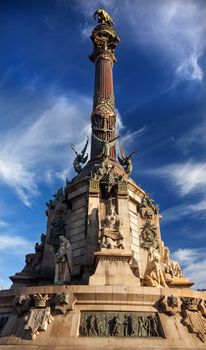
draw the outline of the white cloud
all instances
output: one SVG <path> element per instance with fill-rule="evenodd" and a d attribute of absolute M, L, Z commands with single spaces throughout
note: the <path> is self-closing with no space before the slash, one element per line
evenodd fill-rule
<path fill-rule="evenodd" d="M 0 220 L 0 228 L 3 228 L 9 226 L 9 225 L 10 224 L 5 221 L 1 219 Z"/>
<path fill-rule="evenodd" d="M 71 97 L 61 96 L 54 96 L 52 105 L 36 115 L 33 111 L 32 121 L 29 116 L 24 120 L 24 124 L 16 127 L 9 132 L 0 134 L 0 181 L 14 189 L 21 200 L 27 207 L 31 206 L 31 198 L 38 195 L 38 183 L 46 179 L 51 182 L 51 175 L 66 168 L 69 174 L 72 161 L 74 157 L 72 150 L 69 147 L 71 143 L 77 144 L 81 139 L 80 147 L 84 143 L 83 139 L 90 133 L 89 126 L 90 99 L 80 96 Z"/>
<path fill-rule="evenodd" d="M 164 223 L 172 222 L 181 220 L 182 218 L 190 215 L 190 217 L 196 217 L 201 215 L 202 219 L 206 218 L 206 198 L 204 201 L 204 199 L 200 201 L 192 204 L 185 203 L 187 202 L 181 204 L 167 209 L 162 212 L 163 220 Z"/>
<path fill-rule="evenodd" d="M 184 275 L 190 279 L 191 281 L 195 283 L 195 284 L 194 288 L 199 289 L 204 288 L 205 290 L 206 286 L 206 262 L 205 255 L 206 247 L 201 248 L 197 249 L 187 248 L 182 249 L 184 248 L 179 249 L 172 254 L 172 257 L 179 262 L 183 270 Z"/>
<path fill-rule="evenodd" d="M 166 1 L 160 0 L 153 1 L 149 0 L 136 0 L 132 1 L 128 0 L 123 1 L 115 0 L 97 2 L 96 0 L 84 1 L 78 0 L 78 10 L 82 11 L 86 16 L 92 20 L 92 15 L 97 7 L 103 7 L 110 12 L 111 15 L 119 27 L 124 28 L 127 40 L 132 40 L 137 46 L 146 47 L 148 54 L 152 50 L 156 52 L 161 58 L 163 63 L 173 68 L 176 82 L 180 80 L 191 80 L 202 81 L 203 77 L 203 70 L 200 64 L 200 60 L 204 53 L 206 45 L 205 39 L 206 33 L 206 6 L 205 2 L 192 0 L 185 1 L 181 0 Z M 85 27 L 82 33 L 85 37 Z M 87 26 L 87 35 L 89 28 Z"/>
<path fill-rule="evenodd" d="M 33 251 L 34 249 L 34 243 L 32 242 L 27 241 L 24 237 L 15 235 L 10 236 L 8 235 L 4 235 L 0 234 L 0 251 L 4 251 L 8 252 L 8 254 L 20 255 L 20 256 L 26 252 Z"/>
<path fill-rule="evenodd" d="M 196 163 L 192 161 L 188 161 L 184 163 L 175 164 L 171 164 L 154 170 L 153 173 L 166 179 L 170 181 L 173 186 L 177 188 L 179 195 L 184 196 L 195 191 L 199 193 L 203 193 L 206 197 L 206 163 L 202 162 L 198 162 Z"/>

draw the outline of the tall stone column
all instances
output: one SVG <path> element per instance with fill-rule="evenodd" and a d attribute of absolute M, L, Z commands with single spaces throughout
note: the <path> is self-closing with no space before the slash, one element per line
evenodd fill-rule
<path fill-rule="evenodd" d="M 91 39 L 94 45 L 92 54 L 90 56 L 91 61 L 95 63 L 95 82 L 93 104 L 93 111 L 91 116 L 92 130 L 91 159 L 101 158 L 104 152 L 105 141 L 109 142 L 114 140 L 116 136 L 115 133 L 116 117 L 114 100 L 113 77 L 113 65 L 116 60 L 114 54 L 114 50 L 119 41 L 120 41 L 114 29 L 112 21 L 105 22 L 100 16 L 98 20 L 99 24 L 94 29 L 92 33 Z M 109 158 L 116 160 L 116 152 L 115 145 L 109 147 Z"/>

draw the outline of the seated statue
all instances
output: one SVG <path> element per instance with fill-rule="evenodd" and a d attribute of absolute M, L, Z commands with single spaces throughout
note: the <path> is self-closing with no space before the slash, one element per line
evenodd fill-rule
<path fill-rule="evenodd" d="M 65 237 L 61 235 L 59 238 L 60 243 L 59 248 L 56 255 L 55 256 L 55 274 L 54 283 L 57 284 L 67 284 L 71 282 L 72 262 L 72 249 L 69 241 Z"/>
<path fill-rule="evenodd" d="M 118 248 L 122 249 L 123 247 L 123 237 L 121 233 L 120 232 L 120 228 L 122 224 L 121 219 L 115 212 L 115 207 L 110 201 L 108 207 L 108 212 L 105 218 L 103 218 L 102 223 L 101 233 L 100 240 L 100 247 L 105 248 L 113 249 L 114 248 Z"/>
<path fill-rule="evenodd" d="M 163 259 L 164 263 L 166 277 L 168 280 L 172 280 L 170 279 L 175 277 L 179 278 L 184 276 L 183 275 L 179 263 L 171 259 L 170 258 L 170 251 L 168 247 L 164 247 L 164 255 Z"/>
<path fill-rule="evenodd" d="M 23 270 L 23 272 L 37 272 L 40 268 L 40 264 L 41 260 L 42 260 L 45 243 L 46 236 L 47 235 L 43 234 L 41 236 L 41 243 L 36 242 L 35 247 L 35 253 L 27 254 L 25 258 L 26 265 Z"/>
<path fill-rule="evenodd" d="M 159 287 L 167 287 L 167 285 L 165 279 L 164 274 L 161 267 L 160 262 L 161 258 L 160 254 L 158 250 L 152 247 L 149 248 L 148 257 L 148 266 L 145 275 L 144 282 L 146 286 Z"/>

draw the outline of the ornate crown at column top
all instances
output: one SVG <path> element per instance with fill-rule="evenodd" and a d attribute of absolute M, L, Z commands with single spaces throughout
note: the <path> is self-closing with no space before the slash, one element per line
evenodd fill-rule
<path fill-rule="evenodd" d="M 89 57 L 92 62 L 95 62 L 100 58 L 110 59 L 113 64 L 116 60 L 116 59 L 114 55 L 114 51 L 116 47 L 120 40 L 116 33 L 114 29 L 114 23 L 112 19 L 106 11 L 102 9 L 98 9 L 94 14 L 94 18 L 98 17 L 98 24 L 94 29 L 91 36 L 91 40 L 92 40 L 94 45 L 94 49 L 92 53 Z"/>

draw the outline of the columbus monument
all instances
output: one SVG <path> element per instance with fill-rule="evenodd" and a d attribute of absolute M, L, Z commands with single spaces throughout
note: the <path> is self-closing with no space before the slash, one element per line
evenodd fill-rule
<path fill-rule="evenodd" d="M 120 40 L 115 30 L 113 21 L 105 10 L 99 8 L 93 16 L 98 22 L 91 35 L 93 50 L 89 58 L 94 63 L 95 75 L 93 106 L 91 117 L 91 155 L 87 154 L 88 138 L 83 149 L 79 150 L 72 144 L 71 151 L 74 155 L 73 166 L 77 176 L 67 181 L 64 188 L 60 188 L 46 204 L 46 214 L 48 218 L 46 234 L 42 234 L 39 242 L 35 244 L 34 252 L 26 255 L 23 270 L 10 277 L 13 283 L 10 289 L 0 291 L 0 349 L 63 350 L 111 349 L 118 350 L 143 349 L 147 350 L 158 349 L 206 349 L 206 293 L 191 290 L 193 283 L 184 275 L 177 261 L 172 260 L 169 248 L 162 242 L 160 227 L 161 214 L 154 200 L 129 177 L 132 171 L 132 154 L 127 155 L 121 145 L 121 140 L 116 133 L 116 119 L 113 80 L 113 66 L 116 60 L 115 49 Z M 121 155 L 117 158 L 117 145 Z"/>

